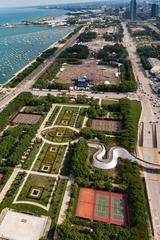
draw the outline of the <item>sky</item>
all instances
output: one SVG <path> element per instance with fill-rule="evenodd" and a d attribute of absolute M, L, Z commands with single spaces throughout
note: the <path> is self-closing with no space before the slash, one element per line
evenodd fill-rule
<path fill-rule="evenodd" d="M 95 1 L 97 2 L 102 0 L 0 0 L 0 6 L 1 8 L 6 7 L 24 6 L 39 5 L 56 4 L 65 3 L 72 2 L 70 3 L 83 2 L 91 2 Z"/>

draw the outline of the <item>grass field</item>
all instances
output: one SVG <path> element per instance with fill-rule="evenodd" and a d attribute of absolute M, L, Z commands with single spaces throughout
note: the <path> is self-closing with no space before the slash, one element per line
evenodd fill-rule
<path fill-rule="evenodd" d="M 38 171 L 42 172 L 53 173 L 57 174 L 59 170 L 62 160 L 63 159 L 66 148 L 66 146 L 57 146 L 46 144 L 45 144 L 41 151 L 39 156 L 33 168 L 33 171 Z M 48 168 L 45 168 L 46 167 Z"/>
<path fill-rule="evenodd" d="M 70 129 L 65 127 L 56 127 L 45 131 L 42 133 L 45 138 L 50 141 L 54 143 L 65 143 L 76 139 L 77 137 L 77 133 Z"/>
<path fill-rule="evenodd" d="M 79 111 L 79 107 L 72 107 L 64 106 L 61 111 L 57 120 L 55 124 L 57 125 L 68 126 L 74 127 L 75 126 Z"/>
<path fill-rule="evenodd" d="M 29 201 L 38 203 L 45 206 L 47 205 L 52 191 L 54 185 L 55 179 L 51 177 L 42 176 L 38 175 L 30 174 L 22 190 L 18 199 L 18 201 Z M 40 191 L 39 192 L 39 194 L 35 197 L 34 193 L 32 196 L 31 192 L 34 190 Z"/>
<path fill-rule="evenodd" d="M 108 106 L 109 105 L 118 103 L 118 101 L 113 100 L 109 100 L 105 99 L 107 100 L 103 99 L 102 102 L 102 106 Z"/>

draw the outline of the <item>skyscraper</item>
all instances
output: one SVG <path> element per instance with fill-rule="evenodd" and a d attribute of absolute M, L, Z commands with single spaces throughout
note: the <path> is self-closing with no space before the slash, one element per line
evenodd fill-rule
<path fill-rule="evenodd" d="M 154 17 L 158 17 L 158 4 L 152 4 L 151 7 L 151 17 L 156 18 Z"/>
<path fill-rule="evenodd" d="M 136 0 L 131 0 L 130 5 L 130 19 L 132 20 L 136 20 L 137 16 L 137 5 Z"/>

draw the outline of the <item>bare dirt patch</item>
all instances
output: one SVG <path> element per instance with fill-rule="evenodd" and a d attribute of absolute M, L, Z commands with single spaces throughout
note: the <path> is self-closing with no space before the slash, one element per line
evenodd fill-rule
<path fill-rule="evenodd" d="M 110 84 L 117 85 L 119 84 L 119 80 L 116 76 L 115 74 L 118 72 L 118 68 L 114 68 L 109 66 L 99 65 L 96 64 L 96 60 L 86 60 L 80 65 L 71 65 L 67 64 L 64 71 L 57 74 L 56 80 L 57 82 L 66 83 L 72 83 L 73 80 L 78 78 L 83 75 L 84 75 L 95 85 L 104 84 L 105 81 L 108 81 Z"/>

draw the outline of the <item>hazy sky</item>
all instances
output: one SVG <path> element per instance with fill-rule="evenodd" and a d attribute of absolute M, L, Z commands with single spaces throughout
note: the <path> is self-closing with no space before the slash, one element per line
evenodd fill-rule
<path fill-rule="evenodd" d="M 97 1 L 97 2 L 102 0 L 0 0 L 0 7 L 5 7 L 22 6 L 33 5 L 52 4 L 56 4 L 72 2 L 72 3 L 81 2 L 86 2 Z"/>

